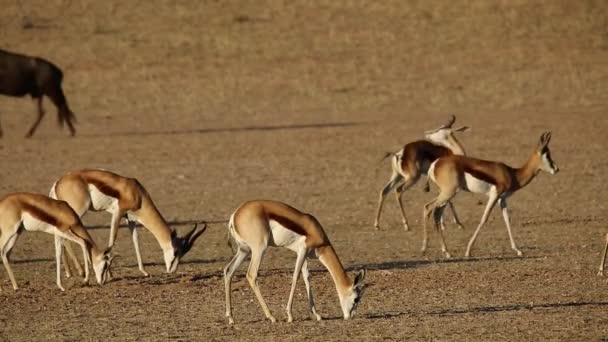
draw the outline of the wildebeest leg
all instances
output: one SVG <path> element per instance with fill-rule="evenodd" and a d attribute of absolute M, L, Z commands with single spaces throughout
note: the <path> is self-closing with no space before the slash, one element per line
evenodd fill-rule
<path fill-rule="evenodd" d="M 38 112 L 38 116 L 36 120 L 26 135 L 26 138 L 31 138 L 38 127 L 45 113 L 42 104 L 42 100 L 43 100 L 42 96 L 41 96 L 36 99 L 37 100 Z"/>

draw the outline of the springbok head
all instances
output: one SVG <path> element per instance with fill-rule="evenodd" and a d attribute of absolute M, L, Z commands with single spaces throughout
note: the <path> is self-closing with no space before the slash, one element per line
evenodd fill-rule
<path fill-rule="evenodd" d="M 433 130 L 425 131 L 425 138 L 433 142 L 443 145 L 448 145 L 448 147 L 454 144 L 455 140 L 453 133 L 456 132 L 465 132 L 471 128 L 467 126 L 462 126 L 457 128 L 453 128 L 456 119 L 455 115 L 451 114 L 447 122 L 443 125 Z"/>
<path fill-rule="evenodd" d="M 194 243 L 207 228 L 207 224 L 203 222 L 203 226 L 199 228 L 197 223 L 195 223 L 192 229 L 182 237 L 178 237 L 175 230 L 172 231 L 171 236 L 172 244 L 173 248 L 165 251 L 164 256 L 166 267 L 166 271 L 169 273 L 174 273 L 177 269 L 181 257 L 183 257 L 192 247 Z"/>

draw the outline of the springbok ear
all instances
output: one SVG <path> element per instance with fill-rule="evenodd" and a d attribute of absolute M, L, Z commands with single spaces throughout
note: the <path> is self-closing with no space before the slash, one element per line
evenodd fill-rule
<path fill-rule="evenodd" d="M 451 114 L 448 121 L 443 127 L 444 128 L 451 128 L 452 126 L 455 122 L 456 118 L 454 114 Z"/>
<path fill-rule="evenodd" d="M 109 258 L 111 254 L 112 248 L 113 247 L 107 247 L 103 252 L 103 257 L 105 258 Z"/>
<path fill-rule="evenodd" d="M 461 126 L 461 127 L 454 129 L 453 130 L 453 131 L 458 132 L 465 132 L 470 130 L 471 128 L 468 126 Z"/>
<path fill-rule="evenodd" d="M 547 146 L 551 139 L 551 132 L 544 132 L 541 136 L 538 145 L 537 149 L 540 151 L 544 149 Z"/>
<path fill-rule="evenodd" d="M 360 287 L 366 275 L 366 269 L 361 269 L 357 274 L 354 280 L 354 283 L 355 287 Z"/>

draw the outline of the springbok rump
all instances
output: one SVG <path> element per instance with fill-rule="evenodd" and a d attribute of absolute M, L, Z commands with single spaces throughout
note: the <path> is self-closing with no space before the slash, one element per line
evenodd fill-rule
<path fill-rule="evenodd" d="M 45 113 L 42 104 L 43 96 L 48 96 L 57 108 L 58 121 L 60 126 L 67 125 L 71 135 L 74 136 L 75 132 L 74 124 L 76 120 L 73 112 L 69 109 L 67 101 L 61 86 L 63 75 L 61 69 L 49 61 L 41 58 L 23 55 L 0 49 L 0 94 L 17 97 L 21 97 L 29 95 L 37 101 L 38 115 L 36 120 L 27 133 L 26 137 L 32 137 L 40 123 Z M 4 134 L 0 124 L 0 137 Z"/>

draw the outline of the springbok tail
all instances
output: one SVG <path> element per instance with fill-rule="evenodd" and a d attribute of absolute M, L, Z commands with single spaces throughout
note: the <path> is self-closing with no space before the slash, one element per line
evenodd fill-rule
<path fill-rule="evenodd" d="M 225 238 L 226 243 L 234 252 L 234 238 L 233 234 L 235 229 L 234 224 L 234 214 L 232 214 L 229 220 Z"/>

